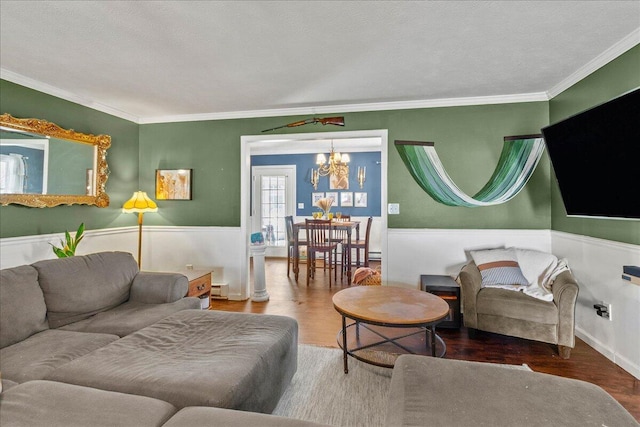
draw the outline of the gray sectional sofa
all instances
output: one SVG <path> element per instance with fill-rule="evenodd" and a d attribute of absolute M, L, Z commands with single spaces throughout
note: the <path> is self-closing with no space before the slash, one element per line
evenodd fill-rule
<path fill-rule="evenodd" d="M 0 395 L 0 427 L 38 426 L 121 426 L 152 427 L 220 426 L 309 427 L 320 424 L 270 415 L 297 368 L 297 323 L 289 317 L 199 310 L 199 300 L 183 297 L 187 291 L 186 277 L 173 274 L 140 273 L 131 255 L 122 253 L 104 253 L 42 262 L 0 271 L 0 369 L 3 389 Z M 537 373 L 514 370 L 491 364 L 402 355 L 394 366 L 386 420 L 379 420 L 387 426 L 561 425 L 566 426 L 639 426 L 632 416 L 601 388 L 588 383 Z"/>
<path fill-rule="evenodd" d="M 120 252 L 104 252 L 84 256 L 44 261 L 0 271 L 0 372 L 5 389 L 17 384 L 15 394 L 29 394 L 43 384 L 34 381 L 45 380 L 44 389 L 64 387 L 62 394 L 79 386 L 161 400 L 173 409 L 189 406 L 214 406 L 271 413 L 297 368 L 297 321 L 283 316 L 269 316 L 201 310 L 198 298 L 185 298 L 188 288 L 188 280 L 181 274 L 140 272 L 131 254 Z M 2 396 L 3 418 L 9 411 L 4 392 Z"/>

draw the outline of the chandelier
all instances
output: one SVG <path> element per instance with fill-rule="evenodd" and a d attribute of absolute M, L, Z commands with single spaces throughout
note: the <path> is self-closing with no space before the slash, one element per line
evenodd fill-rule
<path fill-rule="evenodd" d="M 316 159 L 317 169 L 311 171 L 311 182 L 316 190 L 320 175 L 321 176 L 329 176 L 334 175 L 338 177 L 347 176 L 348 178 L 350 157 L 347 153 L 342 154 L 334 151 L 333 140 L 331 142 L 331 148 L 328 163 L 325 155 L 322 153 L 317 154 Z"/>

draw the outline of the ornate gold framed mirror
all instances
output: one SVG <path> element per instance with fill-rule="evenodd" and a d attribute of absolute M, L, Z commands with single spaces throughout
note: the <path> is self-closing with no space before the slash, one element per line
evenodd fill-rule
<path fill-rule="evenodd" d="M 15 118 L 8 114 L 1 114 L 0 119 L 0 205 L 17 204 L 32 207 L 52 207 L 60 205 L 84 204 L 105 207 L 109 205 L 109 198 L 105 191 L 105 187 L 109 172 L 106 160 L 106 153 L 111 144 L 111 136 L 86 134 L 64 129 L 53 123 L 43 120 L 31 118 Z"/>

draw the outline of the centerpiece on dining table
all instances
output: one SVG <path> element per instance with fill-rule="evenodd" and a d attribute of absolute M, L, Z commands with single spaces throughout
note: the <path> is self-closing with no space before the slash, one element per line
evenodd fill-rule
<path fill-rule="evenodd" d="M 316 202 L 316 206 L 322 210 L 323 214 L 323 218 L 327 219 L 332 205 L 333 203 L 333 199 L 329 198 L 321 198 Z"/>

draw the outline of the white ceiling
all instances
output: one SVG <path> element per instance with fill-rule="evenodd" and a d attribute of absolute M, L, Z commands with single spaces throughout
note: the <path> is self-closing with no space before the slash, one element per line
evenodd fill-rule
<path fill-rule="evenodd" d="M 625 1 L 205 1 L 0 1 L 0 65 L 2 78 L 141 123 L 188 120 L 355 111 L 493 102 L 509 102 L 547 99 L 640 42 L 640 0 Z"/>

